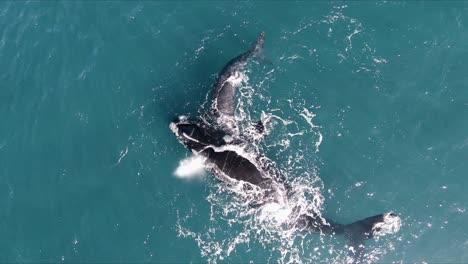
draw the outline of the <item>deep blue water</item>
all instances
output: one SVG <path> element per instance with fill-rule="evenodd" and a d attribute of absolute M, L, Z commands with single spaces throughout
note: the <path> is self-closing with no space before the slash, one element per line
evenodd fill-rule
<path fill-rule="evenodd" d="M 76 1 L 2 1 L 0 5 L 0 241 L 0 262 L 251 262 L 276 262 L 284 251 L 283 261 L 321 262 L 342 262 L 346 260 L 345 239 L 309 234 L 285 244 L 262 233 L 254 236 L 248 219 L 232 210 L 223 214 L 223 207 L 232 203 L 232 193 L 219 191 L 223 186 L 207 174 L 199 180 L 175 178 L 174 173 L 180 161 L 190 155 L 167 128 L 173 117 L 182 114 L 195 114 L 206 99 L 217 74 L 227 61 L 248 49 L 261 30 L 267 32 L 264 52 L 268 61 L 255 63 L 248 67 L 249 80 L 244 91 L 253 93 L 251 97 L 242 97 L 253 120 L 263 111 L 293 122 L 288 126 L 277 120 L 264 144 L 265 153 L 290 175 L 291 179 L 306 181 L 324 200 L 320 210 L 329 218 L 345 223 L 392 210 L 402 218 L 402 226 L 399 233 L 367 242 L 371 262 L 468 262 L 467 192 L 468 180 L 468 5 L 464 2 L 288 2 L 256 2 Z M 314 113 L 313 128 L 304 117 L 304 111 Z"/>

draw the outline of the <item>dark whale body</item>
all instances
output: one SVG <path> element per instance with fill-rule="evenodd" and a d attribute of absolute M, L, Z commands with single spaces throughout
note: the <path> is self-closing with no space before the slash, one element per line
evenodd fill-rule
<path fill-rule="evenodd" d="M 215 114 L 222 114 L 226 116 L 233 117 L 235 110 L 235 95 L 236 87 L 228 79 L 236 73 L 234 72 L 241 70 L 246 64 L 249 59 L 254 56 L 260 52 L 263 45 L 265 35 L 263 31 L 259 37 L 253 48 L 242 54 L 233 59 L 226 64 L 220 73 L 217 81 L 215 86 L 214 97 L 213 99 L 214 105 Z"/>
<path fill-rule="evenodd" d="M 193 152 L 206 157 L 208 162 L 215 166 L 227 176 L 234 179 L 244 181 L 261 187 L 261 183 L 268 181 L 268 178 L 264 177 L 262 171 L 246 157 L 239 154 L 233 150 L 214 150 L 218 147 L 226 146 L 227 144 L 223 137 L 229 134 L 223 131 L 214 129 L 208 126 L 198 124 L 198 122 L 189 123 L 181 122 L 177 123 L 172 123 L 170 128 L 178 132 L 177 133 L 180 141 Z"/>
<path fill-rule="evenodd" d="M 242 70 L 249 60 L 261 51 L 264 41 L 265 34 L 261 33 L 258 39 L 252 48 L 228 62 L 221 71 L 214 87 L 212 108 L 208 115 L 211 122 L 201 118 L 191 119 L 184 117 L 178 118 L 171 123 L 170 127 L 180 142 L 195 154 L 205 157 L 205 163 L 211 167 L 215 176 L 222 181 L 227 179 L 245 182 L 266 191 L 268 195 L 274 196 L 278 185 L 282 185 L 281 179 L 274 176 L 280 174 L 273 170 L 264 168 L 258 160 L 264 157 L 259 153 L 245 153 L 239 150 L 238 146 L 244 145 L 243 138 L 236 135 L 235 122 L 235 102 L 236 86 L 232 79 L 238 71 Z M 339 224 L 314 214 L 305 214 L 298 217 L 292 225 L 301 231 L 333 235 L 344 235 L 350 239 L 353 248 L 351 252 L 354 262 L 361 262 L 364 255 L 364 240 L 369 239 L 380 232 L 383 224 L 394 221 L 399 220 L 398 216 L 392 213 L 386 213 L 366 218 L 350 224 Z M 263 125 L 259 123 L 255 125 L 261 133 Z"/>

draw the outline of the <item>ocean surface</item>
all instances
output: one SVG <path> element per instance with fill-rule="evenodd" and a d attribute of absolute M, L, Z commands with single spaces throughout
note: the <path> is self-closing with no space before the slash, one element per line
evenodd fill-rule
<path fill-rule="evenodd" d="M 337 222 L 348 223 L 373 215 L 393 211 L 401 217 L 402 225 L 398 233 L 366 241 L 368 262 L 468 263 L 468 65 L 468 4 L 462 1 L 392 2 L 320 2 L 252 1 L 233 3 L 223 1 L 1 1 L 0 10 L 0 262 L 133 263 L 243 262 L 294 262 L 348 262 L 347 239 L 316 234 L 294 234 L 278 230 L 261 221 L 258 211 L 243 208 L 234 194 L 207 172 L 189 178 L 177 177 L 174 171 L 191 155 L 177 140 L 167 126 L 178 115 L 196 116 L 206 105 L 217 74 L 230 59 L 249 49 L 261 31 L 266 31 L 264 57 L 248 64 L 238 100 L 237 113 L 247 120 L 258 120 L 262 114 L 274 116 L 270 135 L 260 144 L 265 153 L 318 211 Z"/>

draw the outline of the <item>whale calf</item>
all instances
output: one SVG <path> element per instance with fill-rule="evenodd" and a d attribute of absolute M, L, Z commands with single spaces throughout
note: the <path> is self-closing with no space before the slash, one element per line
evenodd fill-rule
<path fill-rule="evenodd" d="M 239 85 L 235 80 L 246 64 L 262 52 L 265 37 L 265 33 L 262 32 L 252 47 L 247 51 L 236 57 L 227 63 L 219 74 L 214 86 L 211 108 L 206 114 L 207 118 L 196 117 L 192 118 L 185 116 L 178 117 L 168 125 L 179 141 L 183 145 L 196 155 L 204 156 L 206 166 L 218 180 L 226 182 L 233 181 L 245 183 L 246 188 L 256 188 L 264 194 L 260 202 L 250 206 L 261 206 L 266 203 L 287 197 L 292 190 L 284 181 L 279 170 L 271 166 L 266 166 L 265 160 L 269 161 L 263 154 L 256 151 L 247 151 L 242 147 L 251 143 L 239 133 L 236 122 L 235 113 L 236 91 Z M 332 235 L 343 235 L 349 238 L 352 246 L 350 252 L 355 263 L 362 262 L 364 255 L 364 241 L 375 236 L 398 232 L 401 222 L 400 218 L 395 214 L 390 212 L 373 216 L 348 224 L 337 223 L 314 213 L 297 215 L 288 225 L 304 232 L 318 233 Z M 264 133 L 264 125 L 260 122 L 255 125 L 259 133 Z"/>

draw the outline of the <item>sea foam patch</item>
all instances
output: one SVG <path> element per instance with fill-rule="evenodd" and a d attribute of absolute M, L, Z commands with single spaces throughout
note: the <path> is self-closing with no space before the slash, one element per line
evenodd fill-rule
<path fill-rule="evenodd" d="M 179 178 L 187 178 L 185 179 L 200 177 L 204 175 L 205 175 L 205 158 L 199 155 L 194 155 L 184 159 L 179 162 L 179 165 L 174 172 L 174 175 L 178 177 Z"/>
<path fill-rule="evenodd" d="M 293 210 L 286 205 L 287 204 L 272 203 L 268 203 L 261 209 L 260 214 L 260 220 L 263 221 L 269 222 L 278 226 L 279 226 L 284 223 L 286 223 Z"/>
<path fill-rule="evenodd" d="M 402 224 L 401 222 L 401 218 L 396 215 L 397 214 L 390 213 L 386 213 L 383 218 L 383 222 L 378 223 L 373 226 L 372 231 L 373 235 L 377 240 L 379 236 L 383 236 L 389 234 L 393 234 L 397 233 L 400 229 Z"/>

